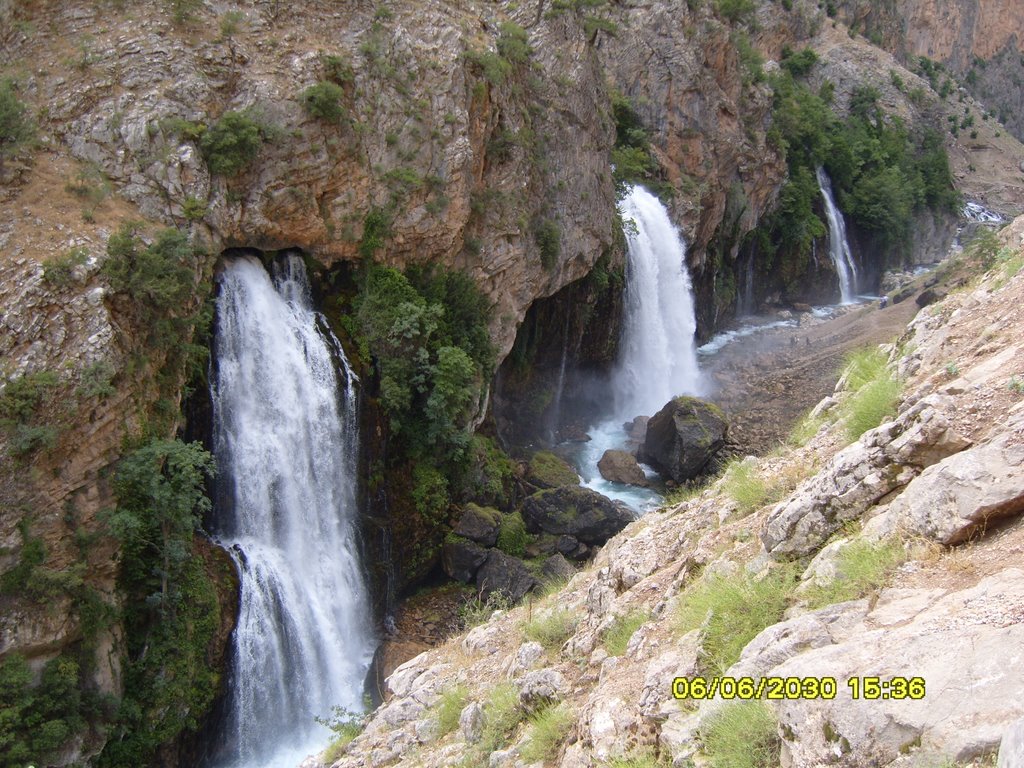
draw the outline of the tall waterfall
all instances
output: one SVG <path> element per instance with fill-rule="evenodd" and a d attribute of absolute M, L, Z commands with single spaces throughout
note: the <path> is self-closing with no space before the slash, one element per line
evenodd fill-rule
<path fill-rule="evenodd" d="M 830 256 L 839 277 L 841 300 L 842 304 L 854 303 L 856 297 L 858 276 L 846 234 L 844 218 L 834 202 L 830 180 L 823 167 L 817 167 L 816 176 L 825 204 L 829 227 Z"/>
<path fill-rule="evenodd" d="M 219 510 L 220 541 L 234 555 L 241 574 L 241 599 L 230 682 L 226 765 L 250 768 L 294 767 L 303 757 L 324 747 L 330 733 L 313 718 L 330 716 L 333 705 L 361 712 L 363 681 L 374 651 L 367 592 L 360 567 L 355 528 L 357 443 L 356 378 L 337 343 L 313 308 L 303 261 L 293 254 L 275 264 L 273 281 L 256 258 L 240 258 L 228 264 L 217 303 L 216 378 L 212 387 L 217 458 L 225 487 Z"/>
<path fill-rule="evenodd" d="M 626 222 L 628 253 L 626 276 L 625 314 L 620 359 L 613 381 L 617 417 L 630 418 L 640 414 L 653 415 L 673 397 L 680 394 L 698 394 L 703 388 L 697 361 L 694 338 L 696 327 L 692 289 L 685 261 L 685 244 L 658 198 L 643 188 L 635 185 L 620 205 L 622 216 Z"/>

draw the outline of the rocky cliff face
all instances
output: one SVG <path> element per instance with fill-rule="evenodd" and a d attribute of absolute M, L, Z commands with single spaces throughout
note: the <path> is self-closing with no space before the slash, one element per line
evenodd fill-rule
<path fill-rule="evenodd" d="M 1024 544 L 1021 438 L 1023 356 L 1015 337 L 1024 287 L 1024 221 L 1022 217 L 1005 234 L 991 271 L 956 294 L 920 312 L 896 345 L 888 345 L 889 364 L 905 381 L 894 415 L 849 445 L 841 402 L 851 397 L 843 384 L 816 409 L 821 427 L 807 445 L 744 462 L 755 477 L 776 486 L 782 501 L 741 502 L 728 476 L 694 498 L 647 515 L 610 541 L 593 564 L 553 597 L 507 612 L 400 667 L 388 680 L 389 698 L 333 766 L 447 766 L 455 764 L 599 766 L 615 761 L 683 765 L 721 759 L 730 739 L 744 754 L 758 744 L 760 765 L 908 766 L 949 762 L 977 765 L 1015 748 L 1024 711 L 1019 700 L 1020 674 L 1013 661 L 1022 638 L 1024 587 L 1018 558 Z M 810 686 L 774 699 L 758 687 L 797 678 Z M 762 615 L 748 626 L 736 615 Z M 869 686 L 884 684 L 884 697 Z"/>

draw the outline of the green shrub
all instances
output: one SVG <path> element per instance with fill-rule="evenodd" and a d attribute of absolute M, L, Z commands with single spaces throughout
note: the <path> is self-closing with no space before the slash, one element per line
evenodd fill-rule
<path fill-rule="evenodd" d="M 561 232 L 557 221 L 547 218 L 542 218 L 535 222 L 533 230 L 534 238 L 539 250 L 541 262 L 544 268 L 549 271 L 556 266 L 560 253 L 560 246 Z"/>
<path fill-rule="evenodd" d="M 112 383 L 116 370 L 111 363 L 101 360 L 90 365 L 82 370 L 79 379 L 79 384 L 76 392 L 80 397 L 104 399 L 114 394 L 116 390 Z"/>
<path fill-rule="evenodd" d="M 837 557 L 835 579 L 824 585 L 816 585 L 807 590 L 808 605 L 813 609 L 866 596 L 885 585 L 891 575 L 909 557 L 901 541 L 891 539 L 875 542 L 861 539 L 852 542 L 841 550 Z"/>
<path fill-rule="evenodd" d="M 346 119 L 348 113 L 342 103 L 345 94 L 343 89 L 336 83 L 329 81 L 321 81 L 309 87 L 302 92 L 300 99 L 306 111 L 312 116 L 330 123 L 340 123 Z"/>
<path fill-rule="evenodd" d="M 82 246 L 78 246 L 71 249 L 64 254 L 52 256 L 43 261 L 43 280 L 55 288 L 67 288 L 73 281 L 73 271 L 75 267 L 85 264 L 88 258 L 88 250 Z"/>
<path fill-rule="evenodd" d="M 527 31 L 513 22 L 502 22 L 499 26 L 499 34 L 497 42 L 497 52 L 512 65 L 522 65 L 528 63 L 532 50 L 529 44 L 529 39 Z"/>
<path fill-rule="evenodd" d="M 756 580 L 745 572 L 724 576 L 707 576 L 687 589 L 680 601 L 675 617 L 676 631 L 685 632 L 699 628 L 703 630 L 701 662 L 701 669 L 710 674 L 720 674 L 737 661 L 743 648 L 763 629 L 781 620 L 794 585 L 794 574 L 789 566 L 774 567 L 762 580 Z"/>
<path fill-rule="evenodd" d="M 169 135 L 176 136 L 189 141 L 198 142 L 201 140 L 206 130 L 206 126 L 201 123 L 191 121 L 175 116 L 171 116 L 159 120 L 159 127 L 162 132 Z"/>
<path fill-rule="evenodd" d="M 324 54 L 320 59 L 325 79 L 340 86 L 344 86 L 354 83 L 355 79 L 354 71 L 352 66 L 348 59 L 340 55 Z"/>
<path fill-rule="evenodd" d="M 442 473 L 430 465 L 421 463 L 415 466 L 413 470 L 413 482 L 412 499 L 418 513 L 425 519 L 438 524 L 446 518 L 450 500 L 447 480 Z"/>
<path fill-rule="evenodd" d="M 511 608 L 512 604 L 507 595 L 502 592 L 492 592 L 485 601 L 479 594 L 474 594 L 472 598 L 461 604 L 458 609 L 458 614 L 464 629 L 469 629 L 484 623 L 490 619 L 495 611 L 505 611 Z"/>
<path fill-rule="evenodd" d="M 546 707 L 529 717 L 530 728 L 527 741 L 521 749 L 521 757 L 528 763 L 544 763 L 553 760 L 575 721 L 575 715 L 565 703 Z"/>
<path fill-rule="evenodd" d="M 602 640 L 603 646 L 610 656 L 619 656 L 623 655 L 634 633 L 645 623 L 650 620 L 650 612 L 642 609 L 632 611 L 625 615 L 616 617 L 614 623 L 604 632 Z"/>
<path fill-rule="evenodd" d="M 334 706 L 331 717 L 326 719 L 318 717 L 314 718 L 317 722 L 327 727 L 334 733 L 328 746 L 324 751 L 322 757 L 325 764 L 330 765 L 341 757 L 345 749 L 363 730 L 366 720 L 365 716 L 351 711 L 343 707 Z"/>
<path fill-rule="evenodd" d="M 205 131 L 200 140 L 200 148 L 210 170 L 214 175 L 232 176 L 236 175 L 253 163 L 264 141 L 264 132 L 260 124 L 244 112 L 227 112 L 214 124 Z"/>
<path fill-rule="evenodd" d="M 753 19 L 756 10 L 756 6 L 753 0 L 715 0 L 715 7 L 719 16 L 731 23 L 747 23 Z"/>
<path fill-rule="evenodd" d="M 539 451 L 531 457 L 529 464 L 529 476 L 530 480 L 545 487 L 552 488 L 564 486 L 575 486 L 579 484 L 579 476 L 573 468 L 563 459 L 550 451 Z"/>
<path fill-rule="evenodd" d="M 455 730 L 458 726 L 461 713 L 468 701 L 468 689 L 463 684 L 458 684 L 450 688 L 445 689 L 441 694 L 440 698 L 433 708 L 433 713 L 438 725 L 438 735 L 442 737 Z"/>
<path fill-rule="evenodd" d="M 826 420 L 821 417 L 813 417 L 808 413 L 796 423 L 791 430 L 786 442 L 795 447 L 803 447 L 816 435 Z"/>
<path fill-rule="evenodd" d="M 34 134 L 34 127 L 28 115 L 28 108 L 17 96 L 13 83 L 9 80 L 0 80 L 0 169 L 2 169 L 4 159 L 14 155 L 22 145 L 31 140 Z"/>
<path fill-rule="evenodd" d="M 794 77 L 801 77 L 806 76 L 818 61 L 818 56 L 812 48 L 806 47 L 798 52 L 794 52 L 786 45 L 782 51 L 781 66 L 789 72 Z"/>
<path fill-rule="evenodd" d="M 191 195 L 187 196 L 182 205 L 183 213 L 184 218 L 189 221 L 201 221 L 206 215 L 208 211 L 208 205 L 206 201 Z"/>
<path fill-rule="evenodd" d="M 360 242 L 359 249 L 360 255 L 365 259 L 372 259 L 377 252 L 384 247 L 386 238 L 390 236 L 391 220 L 391 215 L 385 208 L 375 207 L 370 209 L 364 217 L 363 226 L 363 236 Z"/>
<path fill-rule="evenodd" d="M 0 427 L 7 433 L 9 451 L 16 457 L 26 457 L 36 451 L 54 446 L 58 434 L 55 426 L 47 422 L 48 405 L 59 382 L 56 374 L 50 371 L 40 371 L 8 380 L 0 398 Z"/>
<path fill-rule="evenodd" d="M 725 704 L 702 729 L 701 736 L 705 752 L 712 768 L 769 768 L 778 765 L 781 745 L 774 714 L 768 705 L 761 701 L 744 701 Z"/>
<path fill-rule="evenodd" d="M 556 608 L 552 608 L 539 613 L 523 625 L 523 633 L 527 639 L 538 642 L 548 651 L 558 651 L 576 628 L 576 620 L 570 611 Z"/>

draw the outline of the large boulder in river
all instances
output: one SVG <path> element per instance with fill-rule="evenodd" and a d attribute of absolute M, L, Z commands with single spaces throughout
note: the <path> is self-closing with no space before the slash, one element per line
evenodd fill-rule
<path fill-rule="evenodd" d="M 668 403 L 648 421 L 646 435 L 639 458 L 649 464 L 663 476 L 677 483 L 681 483 L 712 471 L 715 467 L 714 457 L 726 444 L 727 424 L 723 411 L 713 404 L 695 397 L 679 396 Z"/>
<path fill-rule="evenodd" d="M 644 487 L 648 486 L 649 482 L 634 456 L 626 451 L 611 449 L 605 451 L 598 463 L 598 469 L 603 478 L 609 481 Z"/>
<path fill-rule="evenodd" d="M 522 515 L 528 530 L 535 532 L 541 531 L 552 534 L 569 536 L 588 545 L 601 545 L 635 519 L 633 513 L 623 504 L 613 501 L 590 489 L 578 486 L 557 488 L 535 493 L 524 501 Z"/>

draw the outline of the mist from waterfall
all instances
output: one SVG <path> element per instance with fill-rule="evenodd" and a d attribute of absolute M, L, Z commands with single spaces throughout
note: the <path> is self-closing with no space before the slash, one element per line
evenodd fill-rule
<path fill-rule="evenodd" d="M 855 302 L 858 288 L 858 274 L 847 237 L 844 219 L 834 201 L 830 179 L 822 167 L 817 167 L 816 174 L 818 183 L 825 205 L 829 228 L 829 242 L 830 256 L 838 276 L 841 304 L 850 304 Z"/>
<path fill-rule="evenodd" d="M 235 559 L 241 574 L 241 600 L 229 684 L 230 706 L 219 765 L 243 768 L 293 768 L 307 755 L 323 749 L 332 734 L 314 719 L 328 717 L 336 705 L 357 713 L 363 709 L 363 684 L 374 650 L 370 606 L 358 555 L 356 483 L 358 439 L 357 380 L 340 346 L 313 307 L 304 265 L 296 254 L 275 261 L 273 281 L 259 261 L 250 257 L 232 260 L 224 269 L 217 305 L 215 380 L 212 385 L 216 455 L 222 476 L 218 505 L 218 538 Z"/>

